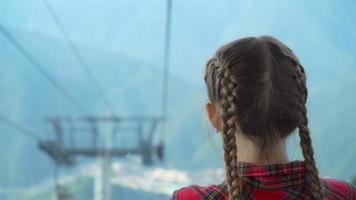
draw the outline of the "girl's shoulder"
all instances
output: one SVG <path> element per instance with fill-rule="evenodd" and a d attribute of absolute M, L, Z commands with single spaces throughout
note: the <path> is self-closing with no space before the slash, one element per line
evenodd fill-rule
<path fill-rule="evenodd" d="M 223 184 L 217 185 L 201 186 L 195 185 L 184 187 L 174 192 L 171 200 L 201 200 L 205 199 L 214 200 L 227 200 L 228 198 L 227 187 L 225 183 L 221 183 Z M 341 180 L 328 178 L 321 178 L 324 188 L 325 199 L 329 200 L 356 200 L 356 188 L 349 183 Z"/>
<path fill-rule="evenodd" d="M 327 197 L 330 199 L 352 199 L 352 200 L 356 199 L 356 188 L 349 183 L 346 182 L 341 180 L 329 178 L 321 178 L 322 182 L 323 182 L 325 195 Z"/>
<path fill-rule="evenodd" d="M 202 186 L 194 185 L 186 187 L 184 187 L 174 192 L 172 197 L 171 200 L 201 200 L 205 199 L 216 200 L 227 200 L 228 198 L 227 193 L 227 189 L 225 184 L 219 184 L 221 185 L 216 185 Z"/>

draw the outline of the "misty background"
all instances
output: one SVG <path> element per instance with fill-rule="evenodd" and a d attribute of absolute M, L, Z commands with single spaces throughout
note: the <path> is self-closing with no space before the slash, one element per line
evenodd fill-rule
<path fill-rule="evenodd" d="M 319 0 L 311 1 L 255 0 L 251 1 L 173 0 L 172 5 L 171 39 L 169 68 L 168 111 L 164 139 L 166 150 L 166 160 L 160 165 L 170 169 L 196 171 L 224 167 L 220 139 L 209 126 L 204 113 L 204 104 L 207 99 L 203 77 L 206 60 L 223 44 L 241 37 L 249 36 L 270 35 L 279 39 L 290 47 L 299 58 L 307 73 L 309 92 L 308 111 L 316 160 L 321 175 L 351 181 L 352 176 L 356 175 L 356 24 L 356 4 L 353 0 L 345 1 Z M 161 100 L 164 59 L 164 44 L 166 12 L 166 1 L 160 0 L 102 0 L 87 0 L 67 1 L 51 0 L 50 3 L 60 19 L 70 39 L 75 45 L 115 111 L 118 116 L 159 116 L 161 111 Z M 43 118 L 53 116 L 81 117 L 88 114 L 97 115 L 108 115 L 105 98 L 99 98 L 96 90 L 73 53 L 67 40 L 51 16 L 44 1 L 26 0 L 0 0 L 0 23 L 45 69 L 64 88 L 85 108 L 80 109 L 61 94 L 15 47 L 4 34 L 0 34 L 0 114 L 22 126 L 34 131 L 38 137 L 44 139 L 48 137 L 48 129 Z M 0 122 L 0 188 L 27 187 L 52 178 L 54 165 L 47 155 L 38 149 L 37 141 Z M 290 137 L 289 151 L 290 159 L 301 159 L 298 135 Z"/>

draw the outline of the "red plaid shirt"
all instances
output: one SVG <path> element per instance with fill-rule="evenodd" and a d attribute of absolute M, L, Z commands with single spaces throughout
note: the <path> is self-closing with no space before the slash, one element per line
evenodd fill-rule
<path fill-rule="evenodd" d="M 313 199 L 310 189 L 305 183 L 305 171 L 304 162 L 300 161 L 295 161 L 285 164 L 275 164 L 262 166 L 249 163 L 239 163 L 239 172 L 241 179 L 242 194 L 244 198 L 249 200 L 256 199 L 271 200 L 284 199 L 309 200 Z M 228 200 L 227 187 L 225 183 L 218 185 L 211 185 L 206 187 L 196 186 L 191 186 L 180 189 L 174 192 L 171 200 Z M 324 189 L 324 195 L 326 200 L 356 200 L 356 189 L 348 183 L 333 179 L 324 179 L 323 177 L 322 182 Z"/>

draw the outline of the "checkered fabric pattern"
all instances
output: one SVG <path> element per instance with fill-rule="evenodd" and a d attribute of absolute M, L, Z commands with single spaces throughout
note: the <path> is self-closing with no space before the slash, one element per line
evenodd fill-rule
<path fill-rule="evenodd" d="M 305 166 L 303 161 L 294 161 L 285 164 L 259 165 L 241 162 L 239 164 L 239 172 L 241 179 L 242 196 L 247 200 L 284 200 L 288 199 L 299 200 L 312 200 L 313 198 L 309 187 L 305 183 Z M 221 184 L 204 187 L 194 185 L 180 189 L 174 192 L 171 200 L 228 200 L 227 187 L 225 181 Z M 324 189 L 325 200 L 356 200 L 356 188 L 345 182 L 338 180 L 321 178 Z"/>

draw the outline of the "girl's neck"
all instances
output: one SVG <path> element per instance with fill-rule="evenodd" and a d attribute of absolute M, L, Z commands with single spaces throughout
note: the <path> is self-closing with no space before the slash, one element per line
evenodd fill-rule
<path fill-rule="evenodd" d="M 272 147 L 268 147 L 267 152 L 263 152 L 264 156 L 260 154 L 260 150 L 256 144 L 251 140 L 242 134 L 237 134 L 236 142 L 237 148 L 237 153 L 238 161 L 241 162 L 245 162 L 259 164 L 263 165 L 270 164 L 285 163 L 289 162 L 286 149 L 286 140 L 284 139 L 280 139 L 274 143 Z"/>

